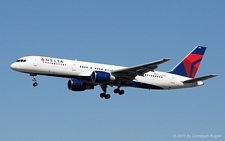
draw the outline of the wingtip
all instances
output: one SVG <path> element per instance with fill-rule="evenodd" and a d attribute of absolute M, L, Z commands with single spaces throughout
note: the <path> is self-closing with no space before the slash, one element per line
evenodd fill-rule
<path fill-rule="evenodd" d="M 169 58 L 164 58 L 163 61 L 168 61 L 172 59 Z"/>

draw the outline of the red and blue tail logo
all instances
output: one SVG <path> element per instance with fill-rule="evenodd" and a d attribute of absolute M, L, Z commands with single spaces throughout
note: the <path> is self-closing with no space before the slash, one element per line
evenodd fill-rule
<path fill-rule="evenodd" d="M 194 78 L 200 65 L 202 59 L 204 55 L 206 48 L 207 47 L 198 46 L 190 53 L 171 71 L 169 72 L 175 74 L 180 75 L 191 78 Z"/>

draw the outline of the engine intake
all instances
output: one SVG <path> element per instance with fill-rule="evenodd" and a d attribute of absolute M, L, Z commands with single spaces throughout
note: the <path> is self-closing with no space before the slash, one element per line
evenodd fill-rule
<path fill-rule="evenodd" d="M 111 82 L 116 80 L 116 79 L 111 73 L 100 71 L 93 71 L 91 75 L 91 77 L 92 81 L 96 83 L 101 83 L 99 84 L 104 83 Z"/>
<path fill-rule="evenodd" d="M 82 91 L 90 89 L 94 89 L 94 85 L 86 84 L 88 83 L 75 79 L 71 79 L 70 81 L 69 79 L 67 86 L 68 84 L 68 89 L 72 90 L 73 91 Z"/>

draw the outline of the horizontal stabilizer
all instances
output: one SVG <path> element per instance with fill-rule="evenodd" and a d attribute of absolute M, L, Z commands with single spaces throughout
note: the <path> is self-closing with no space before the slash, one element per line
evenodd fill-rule
<path fill-rule="evenodd" d="M 191 83 L 199 81 L 203 81 L 217 76 L 216 74 L 211 74 L 213 75 L 209 75 L 205 76 L 192 79 L 190 79 L 182 82 L 185 83 Z"/>

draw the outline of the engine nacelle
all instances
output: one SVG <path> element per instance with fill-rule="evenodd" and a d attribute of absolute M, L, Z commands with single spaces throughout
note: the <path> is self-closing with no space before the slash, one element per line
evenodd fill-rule
<path fill-rule="evenodd" d="M 101 83 L 99 84 L 104 83 L 111 82 L 116 80 L 116 79 L 111 73 L 100 71 L 93 71 L 91 75 L 91 77 L 92 81 L 96 83 Z"/>
<path fill-rule="evenodd" d="M 68 89 L 72 90 L 73 91 L 82 91 L 90 89 L 94 89 L 94 85 L 87 84 L 86 82 L 82 82 L 82 81 L 75 79 L 71 79 L 73 80 L 69 80 L 68 83 Z"/>

